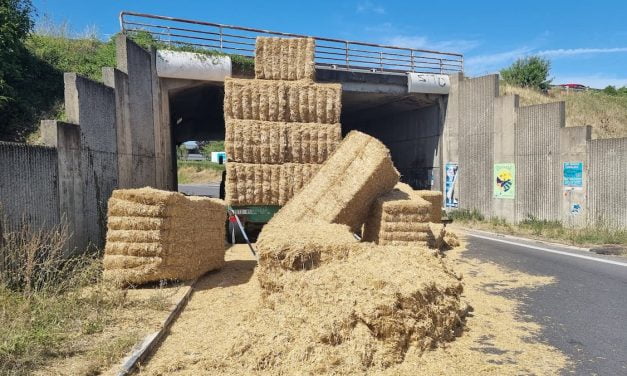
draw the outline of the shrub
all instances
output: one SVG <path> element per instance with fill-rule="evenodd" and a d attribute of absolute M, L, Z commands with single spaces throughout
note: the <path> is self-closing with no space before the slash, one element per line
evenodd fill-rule
<path fill-rule="evenodd" d="M 529 56 L 531 57 L 520 58 L 509 67 L 500 71 L 501 77 L 506 83 L 517 86 L 531 88 L 544 91 L 548 89 L 552 80 L 548 79 L 550 68 L 550 61 L 538 56 Z"/>

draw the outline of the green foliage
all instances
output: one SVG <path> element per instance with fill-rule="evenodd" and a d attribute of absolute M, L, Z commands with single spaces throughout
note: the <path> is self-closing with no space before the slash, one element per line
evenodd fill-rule
<path fill-rule="evenodd" d="M 617 89 L 617 88 L 611 85 L 607 85 L 603 90 L 600 91 L 603 93 L 612 96 L 626 96 L 627 98 L 627 86 L 623 86 L 623 87 Z"/>
<path fill-rule="evenodd" d="M 544 91 L 548 89 L 552 80 L 549 79 L 550 67 L 550 61 L 538 56 L 529 56 L 531 57 L 520 58 L 509 67 L 504 69 L 500 72 L 502 79 L 509 84 L 521 87 L 530 88 Z"/>
<path fill-rule="evenodd" d="M 177 161 L 177 167 L 180 169 L 187 167 L 193 167 L 198 173 L 199 171 L 211 169 L 209 170 L 224 171 L 225 169 L 225 164 L 220 164 L 209 161 Z"/>
<path fill-rule="evenodd" d="M 201 152 L 205 157 L 210 158 L 212 152 L 218 152 L 225 151 L 224 141 L 210 141 L 201 147 Z"/>
<path fill-rule="evenodd" d="M 476 221 L 483 221 L 485 218 L 478 210 L 474 209 L 470 210 L 468 209 L 458 209 L 450 212 L 448 217 L 455 221 L 465 222 Z"/>

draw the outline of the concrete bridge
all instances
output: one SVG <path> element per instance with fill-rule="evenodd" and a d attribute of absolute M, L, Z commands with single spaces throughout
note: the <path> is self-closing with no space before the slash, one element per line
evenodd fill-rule
<path fill-rule="evenodd" d="M 462 55 L 321 38 L 316 39 L 316 75 L 319 82 L 340 82 L 343 87 L 342 132 L 357 129 L 377 137 L 389 147 L 403 180 L 415 188 L 443 190 L 447 198 L 446 206 L 475 210 L 487 217 L 499 217 L 515 223 L 530 216 L 546 220 L 558 220 L 572 227 L 593 224 L 627 228 L 627 206 L 623 188 L 627 185 L 627 139 L 591 140 L 590 126 L 565 127 L 565 104 L 560 102 L 520 107 L 517 96 L 500 96 L 498 75 L 465 78 Z M 0 204 L 9 217 L 9 227 L 19 227 L 25 220 L 37 229 L 66 221 L 73 235 L 71 249 L 84 249 L 88 244 L 103 246 L 107 203 L 113 189 L 149 186 L 176 191 L 176 145 L 185 140 L 224 140 L 223 81 L 225 76 L 252 77 L 252 71 L 243 69 L 240 59 L 164 50 L 146 51 L 127 37 L 128 33 L 148 31 L 163 43 L 214 48 L 251 57 L 256 35 L 301 36 L 246 28 L 232 30 L 231 26 L 184 20 L 193 27 L 180 25 L 180 20 L 151 15 L 162 23 L 148 22 L 145 15 L 121 14 L 122 31 L 116 41 L 116 68 L 103 68 L 103 84 L 69 73 L 65 74 L 65 107 L 68 122 L 42 121 L 41 132 L 46 146 L 0 143 Z M 501 197 L 495 187 L 496 168 L 507 168 L 512 178 L 509 194 Z M 574 178 L 566 178 L 567 170 Z"/>
<path fill-rule="evenodd" d="M 294 37 L 310 37 L 316 40 L 315 61 L 317 82 L 340 82 L 343 88 L 341 121 L 344 134 L 355 129 L 371 134 L 380 139 L 390 148 L 395 163 L 406 182 L 417 188 L 429 189 L 435 184 L 439 189 L 440 165 L 439 144 L 450 86 L 449 74 L 463 71 L 463 56 L 457 53 L 415 49 L 294 34 L 139 13 L 123 12 L 120 16 L 120 24 L 124 34 L 150 33 L 153 39 L 170 46 L 212 50 L 253 58 L 255 38 L 259 36 Z M 172 119 L 173 139 L 176 144 L 189 140 L 224 140 L 223 97 L 223 79 L 228 76 L 254 78 L 254 72 L 243 70 L 228 55 L 211 58 L 189 52 L 158 50 L 156 54 L 156 70 L 162 90 L 167 91 L 169 103 L 163 102 L 168 107 Z"/>

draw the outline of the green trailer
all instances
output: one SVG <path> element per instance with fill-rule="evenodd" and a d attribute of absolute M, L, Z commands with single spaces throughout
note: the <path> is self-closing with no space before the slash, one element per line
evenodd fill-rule
<path fill-rule="evenodd" d="M 244 206 L 232 206 L 233 212 L 236 214 L 250 239 L 255 239 L 261 229 L 273 216 L 281 207 L 277 205 L 246 205 Z M 237 224 L 234 218 L 229 218 L 228 225 L 228 232 L 227 237 L 230 242 L 240 243 L 245 241 Z"/>

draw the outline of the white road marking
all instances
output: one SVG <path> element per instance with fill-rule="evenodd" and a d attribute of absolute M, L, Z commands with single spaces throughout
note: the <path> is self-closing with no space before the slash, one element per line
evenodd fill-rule
<path fill-rule="evenodd" d="M 578 258 L 604 263 L 626 267 L 627 267 L 627 263 L 611 260 L 599 258 L 583 255 L 541 247 L 516 242 L 479 235 L 468 233 L 468 235 L 474 237 L 512 245 L 519 246 L 551 253 L 563 255 Z"/>

